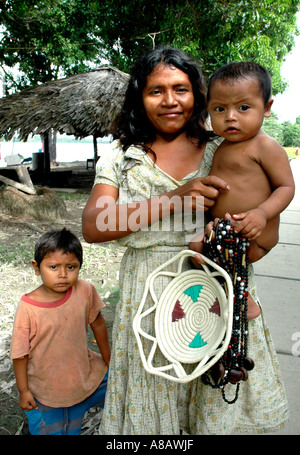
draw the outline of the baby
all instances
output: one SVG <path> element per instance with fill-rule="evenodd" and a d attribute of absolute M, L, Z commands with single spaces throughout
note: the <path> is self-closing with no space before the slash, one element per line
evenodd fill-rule
<path fill-rule="evenodd" d="M 273 101 L 271 97 L 271 77 L 265 68 L 253 62 L 235 62 L 223 66 L 213 74 L 209 81 L 207 99 L 209 113 L 213 130 L 218 135 L 225 139 L 215 153 L 210 174 L 220 177 L 226 181 L 230 187 L 230 191 L 219 191 L 219 196 L 210 212 L 213 218 L 232 217 L 236 231 L 242 233 L 250 242 L 249 262 L 254 262 L 258 260 L 274 247 L 278 241 L 279 215 L 290 203 L 294 194 L 294 182 L 287 155 L 284 149 L 261 129 L 264 118 L 271 116 L 271 108 Z M 260 314 L 260 308 L 253 301 L 249 303 L 248 318 L 252 319 Z"/>

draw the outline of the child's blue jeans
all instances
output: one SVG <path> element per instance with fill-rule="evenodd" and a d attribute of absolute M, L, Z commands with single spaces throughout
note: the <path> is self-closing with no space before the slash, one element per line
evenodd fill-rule
<path fill-rule="evenodd" d="M 86 412 L 92 407 L 97 406 L 103 408 L 106 395 L 108 371 L 99 387 L 92 395 L 82 402 L 70 407 L 64 408 L 54 408 L 43 405 L 36 400 L 39 409 L 35 410 L 25 411 L 28 421 L 30 435 L 80 435 L 81 432 L 82 420 Z"/>

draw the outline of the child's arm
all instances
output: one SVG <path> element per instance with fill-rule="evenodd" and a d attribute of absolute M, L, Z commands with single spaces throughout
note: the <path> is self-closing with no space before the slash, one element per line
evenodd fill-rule
<path fill-rule="evenodd" d="M 24 411 L 29 411 L 33 409 L 37 409 L 37 404 L 35 401 L 33 396 L 28 387 L 27 370 L 28 360 L 28 356 L 25 356 L 22 358 L 13 359 L 13 363 L 16 381 L 20 396 L 19 401 L 19 405 Z"/>
<path fill-rule="evenodd" d="M 104 319 L 100 311 L 95 321 L 91 324 L 90 324 L 96 340 L 98 347 L 103 359 L 105 362 L 107 366 L 109 366 L 110 360 L 110 349 L 108 336 L 107 327 Z"/>
<path fill-rule="evenodd" d="M 264 230 L 266 223 L 280 214 L 289 204 L 293 198 L 295 189 L 294 181 L 287 155 L 285 151 L 277 142 L 266 136 L 259 148 L 259 162 L 269 179 L 272 187 L 272 192 L 269 198 L 263 202 L 255 209 L 242 213 L 232 215 L 234 220 L 239 222 L 236 227 L 237 232 L 241 232 L 246 237 L 250 240 L 254 240 L 258 238 Z"/>

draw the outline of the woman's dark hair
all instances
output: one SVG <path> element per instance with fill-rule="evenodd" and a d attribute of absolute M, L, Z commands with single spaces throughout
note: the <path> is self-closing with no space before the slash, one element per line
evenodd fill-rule
<path fill-rule="evenodd" d="M 194 108 L 192 116 L 189 121 L 187 127 L 187 133 L 188 137 L 197 139 L 200 145 L 206 141 L 209 135 L 204 126 L 207 118 L 207 113 L 204 78 L 200 66 L 183 52 L 168 46 L 163 46 L 152 50 L 142 57 L 136 64 L 131 73 L 131 77 L 128 85 L 122 110 L 117 122 L 117 125 L 113 137 L 119 139 L 125 151 L 131 144 L 138 144 L 142 145 L 148 142 L 153 142 L 155 138 L 156 132 L 144 111 L 142 99 L 142 94 L 147 82 L 147 77 L 157 65 L 163 64 L 169 66 L 173 65 L 188 75 L 193 88 L 194 100 Z"/>
<path fill-rule="evenodd" d="M 207 101 L 208 102 L 210 98 L 210 90 L 213 84 L 218 81 L 229 82 L 234 82 L 242 78 L 248 79 L 249 78 L 256 78 L 259 83 L 262 97 L 264 100 L 265 106 L 270 99 L 272 90 L 272 82 L 271 77 L 268 71 L 262 66 L 254 62 L 233 62 L 219 68 L 211 77 L 208 84 Z"/>
<path fill-rule="evenodd" d="M 35 246 L 35 251 L 34 258 L 37 263 L 38 267 L 42 261 L 47 255 L 56 251 L 61 250 L 65 253 L 73 253 L 79 261 L 81 267 L 83 260 L 83 253 L 82 246 L 78 238 L 71 232 L 64 228 L 60 231 L 54 230 L 50 231 L 41 236 L 37 242 Z"/>

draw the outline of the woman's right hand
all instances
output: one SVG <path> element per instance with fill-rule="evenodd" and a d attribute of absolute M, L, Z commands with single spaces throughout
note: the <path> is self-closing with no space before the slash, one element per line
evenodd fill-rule
<path fill-rule="evenodd" d="M 218 196 L 220 191 L 229 191 L 230 189 L 229 185 L 222 179 L 218 177 L 214 176 L 208 176 L 204 177 L 200 177 L 190 181 L 169 193 L 167 193 L 173 196 L 178 195 L 182 200 L 184 210 L 191 211 L 207 211 L 212 208 L 215 203 L 215 201 Z"/>

